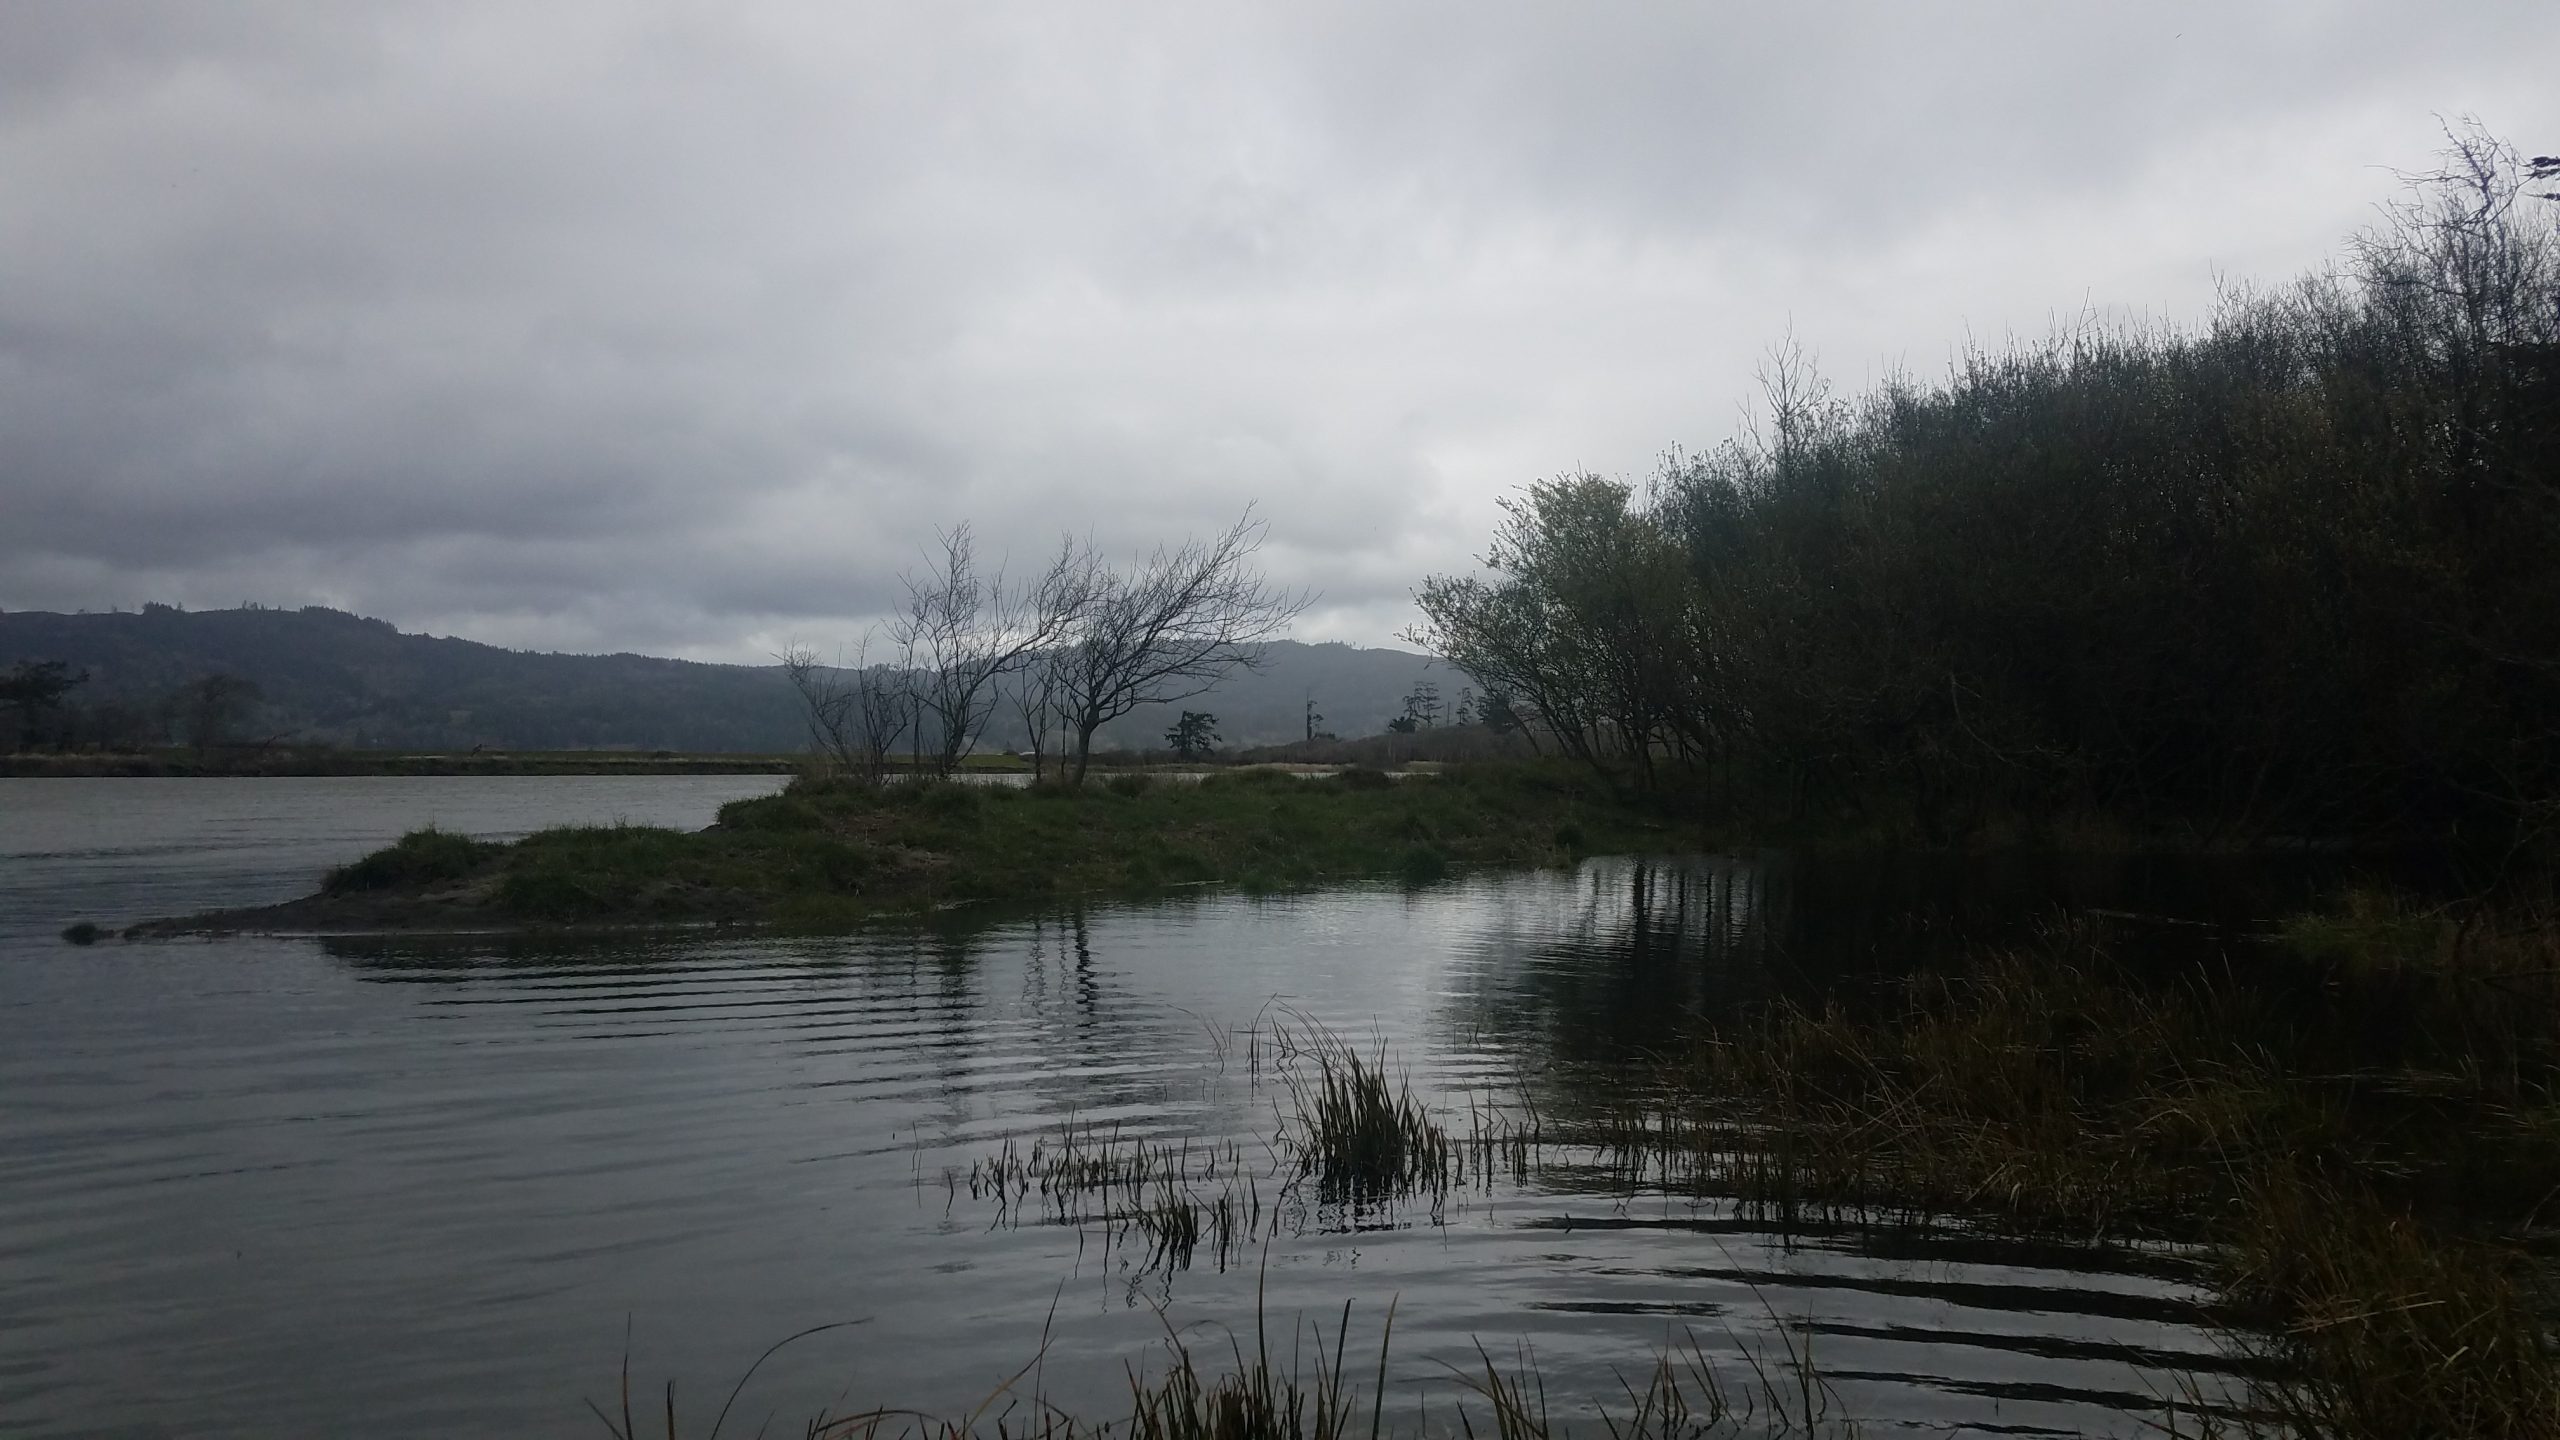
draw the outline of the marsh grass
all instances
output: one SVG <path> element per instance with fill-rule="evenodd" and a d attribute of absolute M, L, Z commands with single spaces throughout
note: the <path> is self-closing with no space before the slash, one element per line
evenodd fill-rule
<path fill-rule="evenodd" d="M 1578 1433 L 1618 1440 L 1737 1440 L 1741 1437 L 1855 1436 L 1856 1425 L 1834 1415 L 1835 1398 L 1808 1351 L 1783 1335 L 1776 1354 L 1736 1340 L 1739 1367 L 1719 1366 L 1692 1331 L 1661 1347 L 1637 1376 L 1619 1376 L 1619 1400 L 1600 1399 L 1580 1432 L 1554 1414 L 1534 1355 L 1522 1346 L 1507 1364 L 1479 1343 L 1472 1365 L 1449 1364 L 1445 1405 L 1436 1415 L 1426 1392 L 1411 1414 L 1388 1415 L 1389 1368 L 1396 1306 L 1387 1307 L 1373 1362 L 1350 1354 L 1352 1303 L 1346 1300 L 1329 1338 L 1320 1320 L 1293 1326 L 1285 1359 L 1276 1354 L 1258 1301 L 1250 1351 L 1240 1333 L 1228 1331 L 1225 1361 L 1168 1327 L 1161 1371 L 1128 1365 L 1126 1412 L 1105 1419 L 1076 1415 L 1051 1402 L 1041 1387 L 1042 1361 L 1037 1354 L 959 1417 L 886 1406 L 814 1417 L 803 1428 L 807 1440 L 1427 1440 L 1563 1440 Z M 617 1440 L 643 1440 L 649 1433 L 632 1411 L 626 1359 L 619 1419 L 591 1401 L 588 1406 Z M 776 1344 L 739 1381 L 708 1434 L 714 1438 L 755 1370 L 788 1344 L 838 1326 L 821 1326 Z M 680 1437 L 673 1387 L 665 1390 L 662 1440 Z M 1355 1362 L 1370 1380 L 1364 1391 Z"/>
<path fill-rule="evenodd" d="M 1980 954 L 1958 969 L 1915 975 L 1879 1002 L 1779 1003 L 1676 1063 L 1650 1097 L 1601 1116 L 1585 1137 L 1630 1178 L 1737 1199 L 1764 1218 L 1908 1225 L 1944 1219 L 2091 1242 L 2164 1238 L 2204 1241 L 2215 1259 L 2232 1346 L 2263 1363 L 2244 1413 L 2203 1417 L 2199 1433 L 2364 1437 L 2560 1435 L 2560 1378 L 2543 1285 L 2527 1244 L 2560 1186 L 2560 993 L 2553 932 L 2535 920 L 2485 927 L 2365 897 L 2271 937 L 2238 939 L 2192 961 L 2121 961 L 2103 927 L 2061 926 L 2034 949 Z"/>
<path fill-rule="evenodd" d="M 1278 1212 L 1264 1201 L 1265 1171 L 1254 1166 L 1241 1145 L 1180 1139 L 1166 1141 L 1124 1136 L 1120 1129 L 1070 1123 L 1026 1146 L 1009 1137 L 998 1151 L 973 1163 L 967 1172 L 946 1171 L 945 1191 L 953 1203 L 961 1191 L 995 1206 L 997 1225 L 1030 1221 L 1099 1230 L 1108 1249 L 1131 1243 L 1139 1248 L 1139 1271 L 1190 1269 L 1205 1248 L 1209 1261 L 1222 1272 L 1242 1259 L 1254 1239 L 1269 1234 Z"/>
<path fill-rule="evenodd" d="M 2407 1436 L 2560 1437 L 2560 1366 L 2537 1246 L 2560 1188 L 2560 936 L 2538 915 L 2480 918 L 2365 895 L 2270 935 L 2214 937 L 2184 953 L 2090 922 L 2055 925 L 2037 945 L 1980 952 L 1865 996 L 1773 1004 L 1664 1062 L 1655 1078 L 1556 1121 L 1523 1101 L 1474 1100 L 1457 1137 L 1379 1046 L 1364 1050 L 1294 1011 L 1247 1028 L 1240 1053 L 1253 1076 L 1284 1088 L 1279 1130 L 1262 1159 L 1237 1146 L 1141 1140 L 1089 1128 L 998 1152 L 965 1178 L 1000 1213 L 1102 1227 L 1152 1267 L 1187 1268 L 1204 1249 L 1231 1266 L 1301 1189 L 1345 1225 L 1401 1199 L 1441 1200 L 1453 1186 L 1591 1170 L 1625 1187 L 1727 1201 L 1771 1229 L 1950 1225 L 2103 1244 L 2173 1242 L 2199 1263 L 2219 1295 L 2198 1319 L 2223 1326 L 2229 1356 L 2191 1375 L 2160 1426 L 2178 1436 L 2378 1440 Z M 1132 1375 L 1128 1416 L 1091 1423 L 1015 1396 L 954 1423 L 883 1410 L 832 1423 L 836 1435 L 1254 1437 L 1332 1440 L 1352 1433 L 1339 1328 L 1332 1355 L 1307 1372 L 1237 1345 L 1216 1375 L 1179 1344 L 1161 1376 Z M 1603 1428 L 1624 1439 L 1818 1431 L 1833 1423 L 1813 1360 L 1776 1324 L 1787 1354 L 1730 1385 L 1692 1341 L 1628 1383 Z M 1530 1356 L 1506 1368 L 1484 1354 L 1452 1375 L 1463 1403 L 1409 1432 L 1535 1440 L 1559 1433 Z"/>
<path fill-rule="evenodd" d="M 1280 1137 L 1299 1177 L 1313 1183 L 1319 1204 L 1363 1206 L 1421 1195 L 1436 1199 L 1464 1180 L 1464 1154 L 1400 1071 L 1392 1071 L 1382 1045 L 1365 1057 L 1354 1044 L 1302 1016 L 1273 1030 L 1276 1069 L 1290 1097 L 1292 1114 Z"/>
<path fill-rule="evenodd" d="M 1222 1271 L 1235 1265 L 1253 1241 L 1341 1222 L 1346 1213 L 1370 1224 L 1417 1200 L 1439 1224 L 1448 1192 L 1465 1181 L 1471 1156 L 1482 1169 L 1504 1162 L 1524 1177 L 1535 1158 L 1524 1134 L 1477 1110 L 1470 1139 L 1456 1141 L 1380 1050 L 1367 1056 L 1315 1023 L 1300 1019 L 1253 1030 L 1245 1045 L 1258 1082 L 1266 1064 L 1287 1094 L 1289 1110 L 1261 1158 L 1237 1143 L 1127 1136 L 1117 1127 L 1068 1124 L 1027 1144 L 1008 1137 L 995 1152 L 943 1175 L 947 1207 L 962 1196 L 994 1206 L 994 1224 L 1046 1223 L 1099 1232 L 1106 1247 L 1140 1245 L 1138 1270 L 1187 1269 L 1204 1257 Z"/>
<path fill-rule="evenodd" d="M 2253 1180 L 2226 1237 L 2225 1298 L 2261 1324 L 2234 1334 L 2237 1349 L 2264 1364 L 2245 1414 L 2202 1417 L 2184 1433 L 2336 1440 L 2433 1435 L 2535 1437 L 2560 1436 L 2560 1360 L 2519 1255 L 2508 1246 L 2444 1228 L 2350 1189 L 2278 1170 Z"/>

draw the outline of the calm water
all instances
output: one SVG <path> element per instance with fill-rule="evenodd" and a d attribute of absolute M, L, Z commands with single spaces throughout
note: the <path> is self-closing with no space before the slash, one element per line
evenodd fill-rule
<path fill-rule="evenodd" d="M 1246 1172 L 1268 1172 L 1279 1088 L 1265 1026 L 1290 1008 L 1388 1052 L 1459 1122 L 1485 1096 L 1569 1117 L 1691 1020 L 1840 966 L 1884 962 L 1942 920 L 1875 903 L 1932 876 L 1819 872 L 1742 860 L 1592 861 L 1575 871 L 1472 878 L 1414 893 L 1378 887 L 963 918 L 943 926 L 813 940 L 676 939 L 596 945 L 251 938 L 73 948 L 52 938 L 69 919 L 119 920 L 303 894 L 321 871 L 421 823 L 498 836 L 568 819 L 693 824 L 776 778 L 562 778 L 0 781 L 0 1431 L 23 1435 L 588 1434 L 624 1360 L 651 1400 L 671 1377 L 690 1434 L 768 1344 L 810 1325 L 854 1322 L 786 1349 L 750 1386 L 738 1414 L 788 1430 L 830 1402 L 962 1412 L 1037 1354 L 1051 1396 L 1109 1414 L 1125 1362 L 1160 1362 L 1169 1329 L 1220 1355 L 1230 1325 L 1252 1346 L 1256 1293 L 1278 1349 L 1299 1317 L 1353 1312 L 1350 1348 L 1366 1376 L 1385 1306 L 1397 1301 L 1391 1404 L 1451 1398 L 1443 1362 L 1531 1349 L 1558 1409 L 1571 1411 L 1684 1331 L 1727 1362 L 1747 1348 L 1807 1344 L 1865 1433 L 2137 1433 L 2182 1366 L 2215 1363 L 2179 1258 L 1992 1245 L 1960 1235 L 1768 1234 L 1696 1203 L 1564 1173 L 1382 1212 L 1343 1213 L 1248 1174 L 1268 1208 L 1248 1249 L 1173 1265 L 1105 1226 L 1006 1216 L 955 1179 L 982 1157 L 1078 1126 L 1236 1146 Z M 2159 877 L 2112 868 L 1945 889 L 1956 909 L 2071 891 L 2159 903 Z"/>

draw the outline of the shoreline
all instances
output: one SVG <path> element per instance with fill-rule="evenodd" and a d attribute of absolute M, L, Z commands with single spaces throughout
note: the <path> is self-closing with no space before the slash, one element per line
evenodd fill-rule
<path fill-rule="evenodd" d="M 1561 766 L 1503 766 L 1394 779 L 1377 770 L 1308 777 L 1279 769 L 1239 768 L 1173 784 L 1142 774 L 1099 775 L 1079 789 L 925 781 L 878 786 L 801 778 L 777 792 L 724 805 L 717 823 L 696 832 L 625 825 L 556 827 L 500 844 L 427 828 L 331 872 L 318 892 L 276 904 L 149 919 L 118 929 L 86 928 L 87 941 L 247 933 L 483 933 L 644 930 L 698 926 L 817 931 L 978 903 L 1085 897 L 1135 898 L 1210 884 L 1266 894 L 1356 878 L 1431 884 L 1461 865 L 1556 866 L 1595 853 L 1695 848 L 1707 838 L 1697 821 L 1644 808 Z"/>

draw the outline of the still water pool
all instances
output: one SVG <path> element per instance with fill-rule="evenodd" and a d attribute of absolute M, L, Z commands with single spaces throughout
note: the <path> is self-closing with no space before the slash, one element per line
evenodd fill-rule
<path fill-rule="evenodd" d="M 1383 1053 L 1460 1133 L 1488 1104 L 1565 1123 L 1633 1084 L 1648 1058 L 1704 1016 L 1893 956 L 1919 923 L 1877 897 L 1908 886 L 1764 858 L 1597 859 L 1568 871 L 1480 875 L 1417 891 L 1367 884 L 1272 899 L 1223 894 L 976 915 L 815 940 L 706 935 L 590 942 L 245 937 L 71 948 L 58 929 L 303 894 L 323 871 L 420 824 L 501 836 L 565 820 L 697 825 L 773 776 L 0 781 L 0 1431 L 15 1435 L 601 1434 L 582 1402 L 612 1396 L 624 1363 L 654 1412 L 670 1379 L 689 1434 L 773 1341 L 833 1321 L 762 1368 L 731 1416 L 793 1432 L 815 1410 L 890 1404 L 961 1413 L 1037 1355 L 1045 1393 L 1090 1414 L 1115 1414 L 1125 1365 L 1161 1365 L 1170 1333 L 1207 1359 L 1263 1324 L 1275 1349 L 1352 1302 L 1349 1348 L 1365 1381 L 1391 1300 L 1390 1413 L 1455 1398 L 1446 1364 L 1530 1355 L 1564 1421 L 1684 1336 L 1721 1363 L 1806 1349 L 1862 1433 L 2139 1433 L 2191 1370 L 2220 1364 L 2188 1261 L 2176 1255 L 1997 1244 L 1960 1233 L 1769 1232 L 1717 1206 L 1567 1166 L 1457 1188 L 1438 1202 L 1351 1211 L 1287 1192 L 1272 1026 L 1293 1016 Z M 1176 1259 L 1104 1223 L 1050 1223 L 1037 1203 L 1007 1212 L 969 1192 L 971 1165 L 1073 1128 L 1085 1135 L 1230 1147 L 1259 1206 L 1248 1243 Z M 1993 906 L 2075 885 L 2114 900 L 2156 879 L 2115 866 L 2094 877 L 2028 876 Z"/>

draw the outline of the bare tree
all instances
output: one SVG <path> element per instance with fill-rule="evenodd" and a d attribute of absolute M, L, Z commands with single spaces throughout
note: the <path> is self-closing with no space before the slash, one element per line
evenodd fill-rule
<path fill-rule="evenodd" d="M 1062 723 L 1056 651 L 1045 651 L 1028 657 L 1013 680 L 1009 693 L 1014 708 L 1026 732 L 1031 750 L 1034 782 L 1044 778 L 1050 739 Z"/>
<path fill-rule="evenodd" d="M 965 522 L 940 536 L 941 552 L 925 575 L 905 577 L 907 608 L 890 622 L 889 635 L 913 661 L 910 671 L 918 751 L 928 758 L 937 775 L 948 776 L 981 737 L 998 700 L 998 681 L 1065 637 L 1086 608 L 1084 585 L 1091 568 L 1070 542 L 1040 577 L 1020 587 L 1008 587 L 1001 567 L 987 576 L 978 572 L 970 526 Z"/>
<path fill-rule="evenodd" d="M 876 785 L 889 770 L 889 757 L 901 734 L 908 729 L 912 714 L 908 665 L 870 665 L 868 637 L 852 668 L 823 666 L 812 648 L 794 646 L 780 658 L 787 677 L 802 700 L 814 748 L 829 758 L 839 772 Z"/>
<path fill-rule="evenodd" d="M 1106 568 L 1087 548 L 1063 567 L 1078 577 L 1069 585 L 1078 602 L 1070 637 L 1054 658 L 1061 706 L 1075 745 L 1069 783 L 1080 784 L 1087 770 L 1095 731 L 1143 704 L 1174 702 L 1201 694 L 1233 671 L 1259 666 L 1267 645 L 1312 603 L 1313 595 L 1276 589 L 1249 563 L 1268 529 L 1248 511 L 1218 536 L 1157 549 L 1125 575 Z"/>

